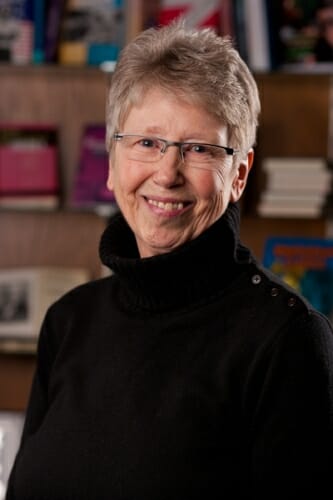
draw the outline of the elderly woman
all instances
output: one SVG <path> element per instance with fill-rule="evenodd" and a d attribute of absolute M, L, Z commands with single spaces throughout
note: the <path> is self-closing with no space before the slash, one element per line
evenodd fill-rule
<path fill-rule="evenodd" d="M 306 494 L 321 499 L 324 487 L 331 484 L 333 336 L 328 320 L 261 266 L 239 240 L 239 212 L 237 204 L 245 188 L 253 160 L 253 149 L 260 105 L 255 81 L 229 40 L 219 37 L 210 30 L 189 30 L 179 23 L 167 27 L 145 31 L 124 49 L 112 79 L 107 111 L 107 143 L 110 153 L 108 187 L 114 191 L 120 210 L 109 224 L 100 242 L 101 261 L 112 270 L 111 276 L 84 285 L 69 292 L 49 308 L 41 330 L 36 371 L 21 444 L 9 482 L 7 500 L 107 500 L 274 499 L 301 498 Z"/>

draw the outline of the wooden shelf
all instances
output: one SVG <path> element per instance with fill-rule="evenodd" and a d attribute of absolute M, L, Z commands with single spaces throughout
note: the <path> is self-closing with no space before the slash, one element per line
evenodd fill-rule
<path fill-rule="evenodd" d="M 18 66 L 0 65 L 0 90 L 1 96 L 6 96 L 0 99 L 0 112 L 1 122 L 14 123 L 49 123 L 57 126 L 59 131 L 60 161 L 62 173 L 64 198 L 65 204 L 68 200 L 73 182 L 73 178 L 78 162 L 80 150 L 80 141 L 84 125 L 91 123 L 105 123 L 105 101 L 110 75 L 95 68 L 85 67 L 80 68 L 51 65 L 47 66 Z"/>
<path fill-rule="evenodd" d="M 83 267 L 88 270 L 92 279 L 101 275 L 101 265 L 98 253 L 99 240 L 107 222 L 97 214 L 81 212 L 60 211 L 58 212 L 0 212 L 0 223 L 1 233 L 6 236 L 1 240 L 0 268 L 14 268 L 38 266 L 50 266 Z"/>

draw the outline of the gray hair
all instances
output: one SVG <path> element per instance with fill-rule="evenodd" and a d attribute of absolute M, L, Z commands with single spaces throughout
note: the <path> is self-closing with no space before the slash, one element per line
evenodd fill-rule
<path fill-rule="evenodd" d="M 158 87 L 174 94 L 192 103 L 203 105 L 205 109 L 227 127 L 229 135 L 229 146 L 240 150 L 245 153 L 255 144 L 260 104 L 257 85 L 251 72 L 234 47 L 229 37 L 218 36 L 211 28 L 199 29 L 186 28 L 183 22 L 178 21 L 161 28 L 150 28 L 142 32 L 123 49 L 112 77 L 107 101 L 106 124 L 106 144 L 109 151 L 113 134 L 121 129 L 133 105 L 139 102 L 144 94 L 151 88 Z"/>

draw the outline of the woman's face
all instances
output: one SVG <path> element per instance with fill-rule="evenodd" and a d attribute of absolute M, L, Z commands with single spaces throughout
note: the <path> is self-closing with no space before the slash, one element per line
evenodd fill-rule
<path fill-rule="evenodd" d="M 110 159 L 108 186 L 114 193 L 119 207 L 135 236 L 141 258 L 169 252 L 189 240 L 194 239 L 218 219 L 225 211 L 230 201 L 236 202 L 242 194 L 252 162 L 252 152 L 241 162 L 237 157 L 229 156 L 213 170 L 195 167 L 181 161 L 178 147 L 169 147 L 164 155 L 157 161 L 152 163 L 132 160 L 124 144 L 121 140 L 115 143 Z M 227 128 L 220 123 L 202 107 L 194 105 L 156 87 L 146 93 L 141 103 L 132 107 L 120 133 L 127 134 L 135 134 L 166 139 L 172 141 L 200 142 L 228 146 Z"/>

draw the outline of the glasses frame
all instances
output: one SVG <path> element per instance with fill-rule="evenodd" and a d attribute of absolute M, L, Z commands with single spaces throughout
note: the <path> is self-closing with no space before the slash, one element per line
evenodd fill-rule
<path fill-rule="evenodd" d="M 130 137 L 136 137 L 144 139 L 144 138 L 149 139 L 154 139 L 160 141 L 163 145 L 160 151 L 161 156 L 165 153 L 170 146 L 178 147 L 180 156 L 183 162 L 185 162 L 185 158 L 183 148 L 186 146 L 196 145 L 205 146 L 215 147 L 224 150 L 228 156 L 232 156 L 236 154 L 239 150 L 230 147 L 214 144 L 209 143 L 178 141 L 171 141 L 158 137 L 146 135 L 136 134 L 114 133 L 113 137 L 114 140 L 119 141 L 123 138 Z"/>

